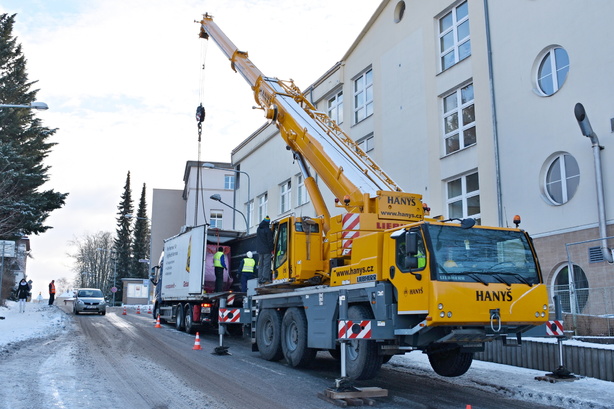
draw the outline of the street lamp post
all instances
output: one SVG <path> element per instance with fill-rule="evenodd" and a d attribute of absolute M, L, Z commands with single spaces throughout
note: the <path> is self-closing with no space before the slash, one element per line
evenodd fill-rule
<path fill-rule="evenodd" d="M 246 175 L 248 183 L 247 200 L 248 205 L 248 209 L 246 221 L 246 233 L 249 234 L 251 219 L 250 202 L 251 204 L 251 180 L 250 176 L 247 172 L 230 168 L 217 167 L 211 163 L 203 163 L 202 167 L 213 169 L 232 171 L 236 173 L 242 173 Z"/>
<path fill-rule="evenodd" d="M 221 196 L 219 194 L 215 194 L 210 196 L 210 199 L 217 201 L 232 209 L 242 215 L 247 226 L 247 219 L 244 213 L 243 213 L 234 207 L 226 203 L 221 200 Z M 246 233 L 249 234 L 249 226 L 246 230 Z"/>

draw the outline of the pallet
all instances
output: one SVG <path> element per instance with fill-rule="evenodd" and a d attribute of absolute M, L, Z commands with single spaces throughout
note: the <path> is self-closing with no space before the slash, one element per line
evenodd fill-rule
<path fill-rule="evenodd" d="M 388 397 L 388 390 L 377 387 L 365 387 L 363 388 L 351 388 L 354 390 L 344 391 L 339 391 L 329 388 L 317 395 L 321 399 L 340 407 L 355 406 L 374 406 L 375 400 L 371 398 L 380 397 Z"/>

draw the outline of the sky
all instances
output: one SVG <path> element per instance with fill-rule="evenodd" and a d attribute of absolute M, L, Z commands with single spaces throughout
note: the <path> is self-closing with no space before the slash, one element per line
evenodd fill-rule
<path fill-rule="evenodd" d="M 380 0 L 313 0 L 309 1 L 243 0 L 104 0 L 3 0 L 0 4 L 0 13 L 17 14 L 14 32 L 26 58 L 29 78 L 39 90 L 36 100 L 48 103 L 49 111 L 35 111 L 46 127 L 59 129 L 50 141 L 57 143 L 45 162 L 50 168 L 50 180 L 43 188 L 69 194 L 64 208 L 52 212 L 46 224 L 54 228 L 38 236 L 30 236 L 31 254 L 26 273 L 33 282 L 33 292 L 46 294 L 51 279 L 75 279 L 71 240 L 102 231 L 115 232 L 117 213 L 128 171 L 131 175 L 132 196 L 136 209 L 143 184 L 147 186 L 147 203 L 150 210 L 152 189 L 183 189 L 183 173 L 186 161 L 200 158 L 195 109 L 202 102 L 207 112 L 202 132 L 200 161 L 229 161 L 231 150 L 265 122 L 260 110 L 252 110 L 254 102 L 251 90 L 241 77 L 233 72 L 228 61 L 213 42 L 198 39 L 199 25 L 194 22 L 207 12 L 240 50 L 249 52 L 250 58 L 265 75 L 292 80 L 303 90 L 341 59 L 380 4 Z"/>
<path fill-rule="evenodd" d="M 487 391 L 520 400 L 570 409 L 600 409 L 611 408 L 614 400 L 614 389 L 611 382 L 590 378 L 580 378 L 572 382 L 564 382 L 552 383 L 534 380 L 536 376 L 543 376 L 548 372 L 473 360 L 472 366 L 464 376 L 453 378 L 444 378 L 436 375 L 431 368 L 426 355 L 416 351 L 399 356 L 394 356 L 390 362 L 396 371 L 409 372 L 419 375 L 424 378 L 436 378 L 444 382 Z M 56 306 L 51 307 L 47 306 L 47 299 L 41 303 L 34 302 L 26 303 L 26 313 L 20 314 L 17 302 L 7 301 L 7 308 L 0 307 L 0 328 L 0 355 L 5 357 L 18 347 L 20 341 L 37 340 L 39 346 L 49 345 L 49 342 L 41 342 L 41 338 L 47 338 L 70 331 L 75 327 L 71 317 Z M 3 361 L 3 373 L 13 374 L 12 382 L 32 384 L 31 380 L 27 382 L 22 377 L 40 378 L 44 381 L 38 383 L 39 391 L 49 400 L 45 402 L 47 407 L 64 407 L 83 401 L 83 388 L 74 387 L 75 367 L 73 362 L 75 354 L 63 354 L 61 347 L 54 347 L 54 351 L 45 362 L 45 367 L 24 371 L 22 361 Z M 118 326 L 119 331 L 125 323 L 119 308 L 107 311 L 106 319 Z M 93 396 L 101 396 L 106 392 L 104 383 L 91 386 L 102 390 L 87 390 Z M 611 349 L 614 345 L 603 345 L 583 343 L 574 340 L 564 341 L 564 345 L 572 343 Z M 152 325 L 151 315 L 143 314 L 139 316 L 148 325 Z M 127 308 L 127 314 L 135 315 L 137 306 L 133 305 Z M 468 404 L 459 397 L 459 408 L 464 407 Z M 180 396 L 184 386 L 180 383 L 176 395 Z M 64 379 L 74 379 L 62 388 Z M 58 302 L 67 294 L 60 294 Z M 553 338 L 542 342 L 556 342 Z M 146 306 L 140 305 L 141 311 L 145 311 Z M 187 339 L 188 348 L 192 339 Z M 53 371 L 46 370 L 53 367 Z"/>

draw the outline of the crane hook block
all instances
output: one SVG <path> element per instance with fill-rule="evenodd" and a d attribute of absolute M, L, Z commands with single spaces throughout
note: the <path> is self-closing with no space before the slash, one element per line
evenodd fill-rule
<path fill-rule="evenodd" d="M 196 111 L 196 119 L 198 123 L 202 123 L 204 121 L 205 117 L 205 110 L 201 103 L 197 108 Z"/>

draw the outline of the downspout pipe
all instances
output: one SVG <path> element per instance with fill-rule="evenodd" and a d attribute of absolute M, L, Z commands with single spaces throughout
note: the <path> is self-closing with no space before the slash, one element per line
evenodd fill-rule
<path fill-rule="evenodd" d="M 501 171 L 499 150 L 498 131 L 497 114 L 494 81 L 494 74 L 492 54 L 491 33 L 488 0 L 484 0 L 485 29 L 486 33 L 487 58 L 488 64 L 488 74 L 492 112 L 491 116 L 492 124 L 492 133 L 494 149 L 495 180 L 496 188 L 497 202 L 498 220 L 499 226 L 504 226 L 503 203 L 501 181 Z"/>
<path fill-rule="evenodd" d="M 604 259 L 610 263 L 614 263 L 614 257 L 611 249 L 608 249 L 606 237 L 607 237 L 606 226 L 605 206 L 603 182 L 601 164 L 600 151 L 605 148 L 599 144 L 598 137 L 594 132 L 587 116 L 584 108 L 581 103 L 576 103 L 574 110 L 575 116 L 581 130 L 582 134 L 590 139 L 592 147 L 594 159 L 596 186 L 598 208 L 599 230 L 600 239 L 602 239 L 601 248 Z"/>

